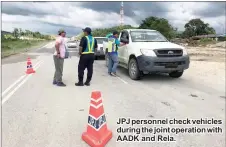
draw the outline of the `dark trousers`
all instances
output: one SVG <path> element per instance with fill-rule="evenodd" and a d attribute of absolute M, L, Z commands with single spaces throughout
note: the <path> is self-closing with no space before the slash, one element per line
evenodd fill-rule
<path fill-rule="evenodd" d="M 82 54 L 80 57 L 78 68 L 78 74 L 79 82 L 83 82 L 84 72 L 84 71 L 87 67 L 87 80 L 85 81 L 89 82 L 91 81 L 93 73 L 93 65 L 95 57 L 94 54 Z"/>

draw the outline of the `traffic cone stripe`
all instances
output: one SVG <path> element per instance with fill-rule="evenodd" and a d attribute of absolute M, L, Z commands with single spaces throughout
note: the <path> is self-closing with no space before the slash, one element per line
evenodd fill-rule
<path fill-rule="evenodd" d="M 97 109 L 101 107 L 102 105 L 103 107 L 103 103 L 97 104 L 92 104 L 91 102 L 90 106 L 96 108 Z"/>
<path fill-rule="evenodd" d="M 103 115 L 102 115 L 98 118 L 93 117 L 95 116 L 89 115 L 88 120 L 88 125 L 97 131 L 99 131 L 106 123 L 106 118 L 104 113 Z"/>
<path fill-rule="evenodd" d="M 93 101 L 97 103 L 102 100 L 102 98 L 96 99 L 91 98 L 91 101 Z"/>
<path fill-rule="evenodd" d="M 96 109 L 101 108 L 99 107 L 103 106 L 103 103 L 101 103 L 98 105 L 97 106 L 91 103 L 90 106 Z"/>
<path fill-rule="evenodd" d="M 107 122 L 103 123 L 101 127 L 97 128 L 89 124 L 87 125 L 96 131 L 100 131 L 100 129 L 102 129 L 105 125 L 106 127 L 106 123 Z"/>
<path fill-rule="evenodd" d="M 102 116 L 106 114 L 103 114 L 98 117 L 92 116 L 94 115 L 89 114 L 90 117 L 96 120 L 98 120 L 102 117 L 104 117 Z M 106 117 L 105 116 L 105 118 L 106 118 Z"/>
<path fill-rule="evenodd" d="M 28 65 L 27 68 L 32 68 L 32 65 Z"/>

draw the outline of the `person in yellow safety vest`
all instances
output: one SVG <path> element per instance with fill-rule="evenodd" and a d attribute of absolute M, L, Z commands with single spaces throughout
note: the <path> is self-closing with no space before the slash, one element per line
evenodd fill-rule
<path fill-rule="evenodd" d="M 112 76 L 118 76 L 116 75 L 116 71 L 118 64 L 118 47 L 126 44 L 120 43 L 119 39 L 118 41 L 118 37 L 119 33 L 116 31 L 114 31 L 111 37 L 110 35 L 108 38 L 108 58 L 109 56 L 108 60 L 109 58 L 108 63 L 108 74 Z"/>
<path fill-rule="evenodd" d="M 93 72 L 93 65 L 95 58 L 95 57 L 94 53 L 98 46 L 97 47 L 97 42 L 95 38 L 92 36 L 91 32 L 91 28 L 87 27 L 83 30 L 85 36 L 83 37 L 82 38 L 79 45 L 79 52 L 80 58 L 78 66 L 78 80 L 79 80 L 76 84 L 75 82 L 75 86 L 84 86 L 84 84 L 87 86 L 89 86 L 92 78 Z M 86 69 L 87 67 L 87 78 L 85 83 L 83 83 L 84 70 Z"/>

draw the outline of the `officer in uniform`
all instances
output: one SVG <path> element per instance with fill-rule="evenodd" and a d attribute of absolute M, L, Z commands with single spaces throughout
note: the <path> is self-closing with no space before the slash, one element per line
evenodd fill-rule
<path fill-rule="evenodd" d="M 95 58 L 95 57 L 94 53 L 98 46 L 97 47 L 97 42 L 95 38 L 93 37 L 91 33 L 91 29 L 89 27 L 85 27 L 87 28 L 83 29 L 84 35 L 81 40 L 79 46 L 79 52 L 80 58 L 78 68 L 78 83 L 75 83 L 75 86 L 84 86 L 84 84 L 87 86 L 89 86 L 92 78 L 93 72 L 93 65 Z M 87 78 L 85 83 L 83 83 L 84 70 L 86 69 L 87 67 Z"/>

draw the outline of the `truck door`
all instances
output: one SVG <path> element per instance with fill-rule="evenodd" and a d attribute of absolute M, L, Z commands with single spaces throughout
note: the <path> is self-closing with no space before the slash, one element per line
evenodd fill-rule
<path fill-rule="evenodd" d="M 122 50 L 123 48 L 119 46 L 118 53 L 118 58 L 119 62 L 122 62 Z M 121 39 L 123 32 L 121 32 L 119 36 L 119 40 L 121 40 Z"/>
<path fill-rule="evenodd" d="M 128 50 L 127 49 L 127 45 L 122 45 L 124 46 L 120 46 L 118 52 L 119 61 L 123 63 L 128 63 L 126 62 L 127 56 L 126 58 Z M 121 38 L 126 39 L 128 38 L 128 32 L 127 31 L 123 31 L 121 34 L 120 39 L 121 41 Z"/>

